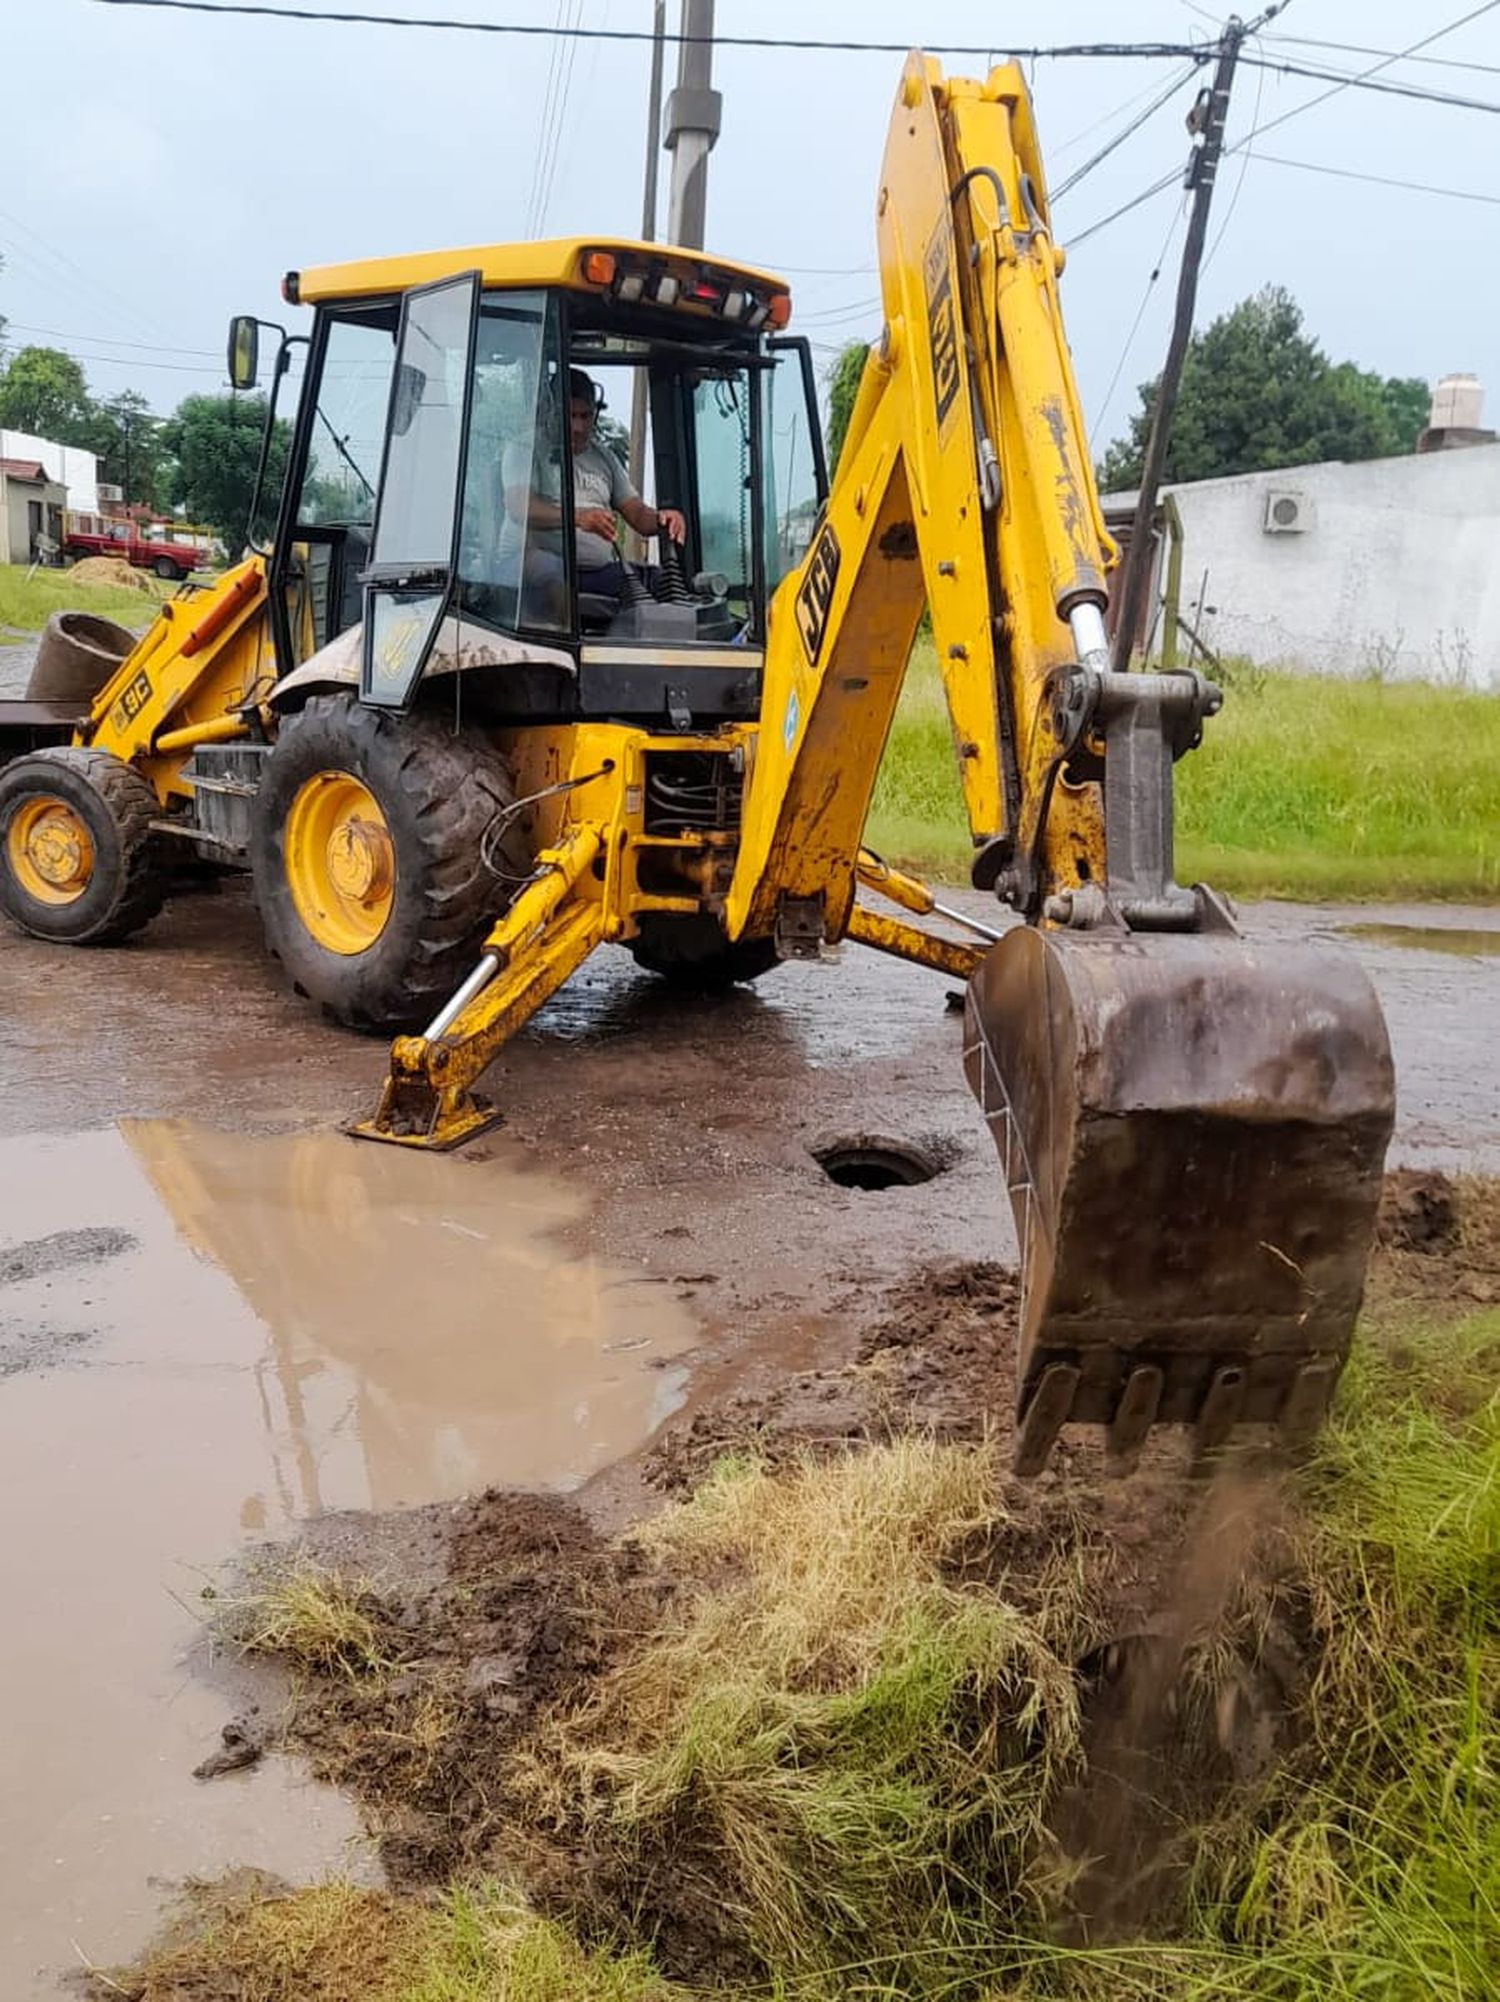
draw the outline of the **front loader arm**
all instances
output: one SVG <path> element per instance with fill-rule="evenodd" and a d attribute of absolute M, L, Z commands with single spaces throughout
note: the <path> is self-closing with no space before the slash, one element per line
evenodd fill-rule
<path fill-rule="evenodd" d="M 1103 824 L 1096 786 L 1056 787 L 1058 744 L 1050 732 L 1054 673 L 1082 659 L 1103 664 L 1105 579 L 1116 558 L 1100 514 L 1056 292 L 1061 259 L 1045 221 L 1045 192 L 1025 85 L 1015 66 L 998 67 L 984 84 L 943 80 L 937 65 L 914 54 L 905 67 L 887 143 L 876 215 L 885 329 L 867 364 L 826 511 L 803 567 L 783 584 L 772 609 L 760 733 L 727 915 L 730 931 L 804 936 L 820 917 L 823 938 L 844 936 L 852 906 L 855 856 L 921 611 L 929 604 L 972 836 L 988 882 L 1013 872 L 1019 903 L 1034 909 L 1047 894 L 1103 879 Z"/>

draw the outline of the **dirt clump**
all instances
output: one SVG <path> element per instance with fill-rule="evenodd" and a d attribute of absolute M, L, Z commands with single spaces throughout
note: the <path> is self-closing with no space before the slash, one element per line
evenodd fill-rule
<path fill-rule="evenodd" d="M 640 1553 L 632 1542 L 606 1543 L 573 1505 L 554 1497 L 489 1491 L 450 1511 L 441 1576 L 358 1598 L 372 1626 L 359 1661 L 341 1663 L 332 1655 L 315 1669 L 293 1658 L 294 1688 L 282 1732 L 282 1741 L 306 1755 L 317 1775 L 350 1789 L 362 1804 L 389 1879 L 396 1887 L 429 1886 L 467 1869 L 510 1867 L 506 1833 L 516 1807 L 511 1781 L 514 1754 L 540 1714 L 590 1683 L 614 1656 L 632 1619 L 637 1627 L 669 1587 L 644 1579 Z"/>
<path fill-rule="evenodd" d="M 135 591 L 145 597 L 153 597 L 157 595 L 149 573 L 133 566 L 123 558 L 96 556 L 83 559 L 70 567 L 69 575 L 71 580 L 88 585 Z"/>
<path fill-rule="evenodd" d="M 1377 1243 L 1393 1252 L 1417 1252 L 1437 1255 L 1452 1248 L 1458 1240 L 1458 1198 L 1452 1178 L 1442 1173 L 1398 1168 L 1385 1176 L 1377 1222 Z"/>
<path fill-rule="evenodd" d="M 694 1491 L 718 1460 L 748 1454 L 775 1468 L 805 1457 L 843 1453 L 905 1432 L 924 1431 L 943 1441 L 976 1440 L 1008 1422 L 1014 1391 L 1014 1354 L 1019 1301 L 1017 1276 L 992 1262 L 945 1261 L 922 1269 L 886 1292 L 847 1365 L 796 1372 L 760 1396 L 732 1396 L 673 1428 L 645 1457 L 646 1480 L 665 1493 L 680 1496 Z"/>
<path fill-rule="evenodd" d="M 1489 1178 L 1400 1169 L 1385 1177 L 1368 1289 L 1370 1301 L 1378 1306 L 1413 1301 L 1486 1305 L 1500 1302 L 1500 1184 Z"/>

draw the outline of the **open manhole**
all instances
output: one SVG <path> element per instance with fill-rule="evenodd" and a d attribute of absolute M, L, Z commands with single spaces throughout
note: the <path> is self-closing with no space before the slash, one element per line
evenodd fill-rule
<path fill-rule="evenodd" d="M 931 1180 L 946 1164 L 931 1152 L 906 1143 L 868 1138 L 833 1141 L 814 1149 L 814 1157 L 830 1179 L 841 1187 L 864 1191 L 879 1191 L 922 1184 Z"/>

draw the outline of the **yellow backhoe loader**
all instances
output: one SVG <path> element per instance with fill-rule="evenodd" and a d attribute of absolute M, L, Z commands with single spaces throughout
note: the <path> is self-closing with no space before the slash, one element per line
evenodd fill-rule
<path fill-rule="evenodd" d="M 550 241 L 425 254 L 289 273 L 283 296 L 313 311 L 309 333 L 274 330 L 273 391 L 299 356 L 302 381 L 274 540 L 203 593 L 180 593 L 91 701 L 0 704 L 0 903 L 26 932 L 81 945 L 121 939 L 157 911 L 170 844 L 249 868 L 268 943 L 297 987 L 348 1024 L 401 1032 L 365 1136 L 418 1148 L 458 1145 L 495 1115 L 473 1089 L 506 1040 L 603 943 L 682 983 L 749 981 L 781 960 L 852 939 L 967 980 L 964 1063 L 1003 1162 L 1024 1255 L 1017 1461 L 1035 1469 L 1065 1422 L 1097 1423 L 1127 1459 L 1155 1422 L 1188 1423 L 1210 1447 L 1243 1422 L 1303 1435 L 1318 1423 L 1346 1354 L 1361 1293 L 1394 1094 L 1387 1037 L 1370 985 L 1344 955 L 1242 937 L 1220 896 L 1173 880 L 1171 775 L 1221 701 L 1198 675 L 1112 670 L 1104 616 L 1116 552 L 1102 521 L 1063 330 L 1055 244 L 1028 92 L 1015 66 L 966 82 L 913 54 L 901 77 L 875 205 L 883 313 L 831 486 L 825 476 L 809 348 L 786 334 L 791 296 L 774 274 L 697 252 L 629 241 Z M 916 923 L 934 897 L 861 847 L 872 789 L 924 606 L 929 608 L 974 848 L 973 880 L 1011 914 L 962 942 Z M 618 559 L 606 511 L 574 501 L 599 393 L 622 412 L 640 382 L 648 414 L 656 565 Z M 232 326 L 231 380 L 255 384 L 264 322 Z"/>

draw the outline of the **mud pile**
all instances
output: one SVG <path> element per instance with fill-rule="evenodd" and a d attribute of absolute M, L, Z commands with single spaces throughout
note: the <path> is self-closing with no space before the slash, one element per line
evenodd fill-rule
<path fill-rule="evenodd" d="M 70 568 L 70 580 L 87 585 L 134 591 L 147 598 L 158 595 L 149 572 L 136 568 L 123 558 L 95 556 L 82 559 Z"/>

